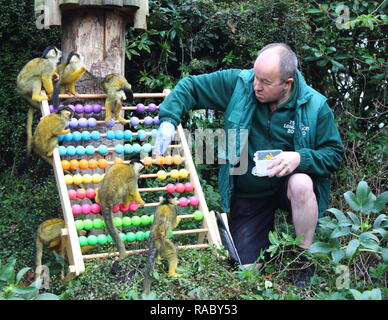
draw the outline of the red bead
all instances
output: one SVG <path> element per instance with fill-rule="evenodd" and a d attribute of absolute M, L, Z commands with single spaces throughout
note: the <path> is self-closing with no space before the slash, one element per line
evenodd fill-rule
<path fill-rule="evenodd" d="M 73 189 L 69 189 L 68 191 L 69 199 L 71 200 L 75 200 L 76 198 L 76 191 Z"/>
<path fill-rule="evenodd" d="M 75 215 L 77 215 L 81 213 L 82 211 L 82 207 L 80 205 L 76 204 L 72 205 L 72 213 Z"/>
<path fill-rule="evenodd" d="M 120 203 L 120 211 L 124 213 L 125 212 L 127 212 L 130 208 L 129 204 L 128 206 L 124 206 L 124 203 Z"/>
<path fill-rule="evenodd" d="M 78 199 L 84 199 L 86 197 L 86 193 L 85 189 L 81 188 L 76 190 L 76 194 Z"/>
<path fill-rule="evenodd" d="M 184 207 L 186 207 L 188 204 L 188 199 L 184 197 L 183 197 L 178 200 L 179 202 L 179 206 Z"/>
<path fill-rule="evenodd" d="M 197 206 L 199 203 L 199 199 L 195 196 L 193 196 L 189 198 L 190 205 L 195 206 Z"/>
<path fill-rule="evenodd" d="M 184 184 L 185 190 L 185 192 L 192 192 L 194 189 L 194 187 L 192 183 L 190 182 L 188 182 Z"/>
<path fill-rule="evenodd" d="M 166 187 L 166 191 L 169 193 L 174 193 L 175 191 L 175 185 L 173 184 L 168 184 Z"/>
<path fill-rule="evenodd" d="M 95 214 L 100 213 L 101 211 L 101 206 L 99 204 L 95 203 L 94 202 L 91 206 L 91 212 Z"/>
<path fill-rule="evenodd" d="M 86 197 L 90 199 L 94 198 L 96 194 L 95 190 L 91 188 L 88 188 L 86 191 Z"/>
<path fill-rule="evenodd" d="M 120 211 L 120 204 L 117 204 L 113 206 L 112 211 L 114 213 L 116 213 Z"/>
<path fill-rule="evenodd" d="M 138 205 L 137 203 L 133 201 L 134 202 L 131 202 L 129 206 L 129 210 L 134 212 L 135 211 L 138 209 Z"/>
<path fill-rule="evenodd" d="M 88 204 L 83 204 L 82 207 L 82 213 L 85 214 L 85 215 L 90 213 L 91 211 L 91 206 Z"/>
<path fill-rule="evenodd" d="M 184 184 L 180 183 L 177 183 L 175 186 L 175 191 L 179 193 L 181 193 L 185 191 L 185 187 Z"/>

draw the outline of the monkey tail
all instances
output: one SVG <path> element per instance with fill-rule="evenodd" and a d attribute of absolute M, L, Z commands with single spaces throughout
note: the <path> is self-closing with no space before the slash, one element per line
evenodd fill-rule
<path fill-rule="evenodd" d="M 94 81 L 99 85 L 102 86 L 104 78 L 100 77 L 98 77 L 93 74 L 87 70 L 86 69 L 84 75 L 88 78 Z"/>
<path fill-rule="evenodd" d="M 112 207 L 110 206 L 104 206 L 103 204 L 103 208 L 102 213 L 107 229 L 113 240 L 116 245 L 116 246 L 119 251 L 120 259 L 124 258 L 125 252 L 125 246 L 122 240 L 119 235 L 118 231 L 114 225 L 113 220 Z"/>
<path fill-rule="evenodd" d="M 55 110 L 57 110 L 60 104 L 59 97 L 60 90 L 61 84 L 59 79 L 55 85 L 52 97 L 52 103 Z"/>
<path fill-rule="evenodd" d="M 153 269 L 158 251 L 157 249 L 151 246 L 150 247 L 148 257 L 148 261 L 146 265 L 144 274 L 143 291 L 143 296 L 146 296 L 150 294 L 151 288 L 152 278 L 151 273 Z"/>
<path fill-rule="evenodd" d="M 123 89 L 126 96 L 127 101 L 130 103 L 132 103 L 134 100 L 133 92 L 131 88 L 127 87 L 124 87 Z"/>
<path fill-rule="evenodd" d="M 23 160 L 21 164 L 19 166 L 17 170 L 19 175 L 23 173 L 30 167 L 32 158 L 31 154 L 32 138 L 32 128 L 33 118 L 35 110 L 31 105 L 28 110 L 27 117 L 26 131 L 27 135 L 26 156 Z"/>

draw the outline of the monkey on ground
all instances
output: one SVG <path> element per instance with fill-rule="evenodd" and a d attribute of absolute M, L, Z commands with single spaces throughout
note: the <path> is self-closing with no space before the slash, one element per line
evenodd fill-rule
<path fill-rule="evenodd" d="M 105 221 L 109 233 L 114 241 L 119 252 L 119 261 L 122 261 L 126 257 L 126 252 L 124 244 L 120 237 L 116 228 L 113 223 L 113 214 L 112 209 L 114 205 L 123 202 L 124 206 L 128 206 L 132 200 L 143 205 L 145 203 L 142 199 L 138 190 L 138 180 L 140 172 L 145 166 L 137 159 L 132 159 L 129 164 L 116 164 L 111 166 L 101 182 L 99 187 L 96 192 L 95 201 L 102 206 L 102 215 Z"/>
<path fill-rule="evenodd" d="M 75 82 L 82 77 L 86 70 L 86 67 L 84 61 L 84 57 L 80 52 L 72 51 L 68 56 L 66 62 L 57 66 L 57 72 L 59 75 L 59 81 L 56 83 L 52 99 L 53 105 L 58 108 L 59 104 L 59 93 L 63 94 L 68 91 L 74 95 L 78 95 L 75 89 Z"/>
<path fill-rule="evenodd" d="M 97 77 L 90 73 L 91 72 L 86 71 L 86 75 L 97 83 L 102 86 L 104 90 L 107 95 L 105 102 L 105 122 L 109 122 L 111 119 L 111 115 L 112 107 L 114 110 L 114 115 L 115 119 L 119 121 L 123 124 L 126 124 L 126 120 L 120 116 L 120 112 L 122 107 L 122 101 L 127 99 L 129 103 L 133 102 L 133 94 L 131 86 L 125 78 L 125 77 L 115 73 L 109 74 L 103 78 Z"/>
<path fill-rule="evenodd" d="M 52 218 L 54 219 L 49 219 L 40 224 L 38 228 L 35 243 L 35 280 L 40 279 L 42 272 L 42 260 L 43 250 L 45 246 L 49 247 L 53 251 L 57 251 L 61 257 L 65 258 L 66 254 L 66 241 L 63 240 L 61 233 L 61 229 L 65 228 L 65 220 L 58 218 Z M 81 250 L 83 254 L 97 246 L 82 246 Z M 64 279 L 64 271 L 62 268 L 61 274 L 61 278 Z"/>
<path fill-rule="evenodd" d="M 62 52 L 54 46 L 49 46 L 44 51 L 41 57 L 32 59 L 22 68 L 17 77 L 16 83 L 17 87 L 17 91 L 30 105 L 27 117 L 27 148 L 31 147 L 33 115 L 36 109 L 40 110 L 40 102 L 49 98 L 51 98 L 54 89 L 53 84 L 53 77 L 57 78 L 56 69 L 58 63 L 59 63 L 62 56 Z M 45 90 L 47 95 L 41 94 L 42 86 Z"/>
<path fill-rule="evenodd" d="M 176 248 L 169 238 L 169 234 L 170 230 L 176 228 L 180 221 L 180 219 L 177 215 L 176 207 L 177 203 L 177 198 L 172 198 L 172 195 L 167 194 L 163 197 L 160 197 L 160 203 L 154 215 L 154 222 L 152 226 L 149 241 L 149 246 L 148 261 L 145 270 L 145 277 L 143 287 L 143 295 L 147 295 L 150 293 L 151 285 L 151 272 L 154 266 L 156 259 L 165 258 L 167 259 L 169 267 L 168 274 L 173 277 L 177 277 L 181 276 L 176 271 L 178 260 Z"/>

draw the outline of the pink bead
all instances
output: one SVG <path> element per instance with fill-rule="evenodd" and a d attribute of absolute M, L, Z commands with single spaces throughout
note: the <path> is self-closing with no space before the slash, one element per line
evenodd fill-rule
<path fill-rule="evenodd" d="M 125 212 L 126 212 L 130 209 L 130 205 L 126 206 L 124 206 L 124 203 L 120 203 L 120 211 L 124 213 Z"/>
<path fill-rule="evenodd" d="M 188 204 L 188 199 L 184 197 L 183 197 L 178 200 L 179 202 L 179 206 L 184 207 L 186 207 Z"/>
<path fill-rule="evenodd" d="M 76 197 L 79 199 L 84 199 L 86 196 L 86 192 L 85 190 L 81 188 L 82 189 L 77 189 L 76 192 Z"/>
<path fill-rule="evenodd" d="M 197 206 L 199 203 L 199 199 L 195 196 L 193 196 L 189 198 L 190 205 L 195 206 Z"/>
<path fill-rule="evenodd" d="M 166 191 L 169 193 L 174 193 L 175 191 L 175 185 L 173 184 L 168 184 L 166 187 Z"/>
<path fill-rule="evenodd" d="M 135 211 L 138 209 L 138 204 L 136 202 L 132 201 L 129 206 L 129 210 L 134 212 Z"/>
<path fill-rule="evenodd" d="M 82 211 L 82 207 L 80 205 L 76 204 L 72 205 L 72 213 L 75 215 L 77 215 L 81 213 Z"/>
<path fill-rule="evenodd" d="M 69 189 L 68 191 L 69 199 L 71 200 L 75 200 L 76 198 L 76 191 L 73 189 Z"/>
<path fill-rule="evenodd" d="M 113 213 L 116 213 L 120 211 L 120 204 L 115 204 L 117 205 L 114 205 L 112 209 Z"/>
<path fill-rule="evenodd" d="M 185 192 L 192 192 L 194 188 L 193 184 L 190 182 L 188 182 L 184 184 L 185 190 Z"/>
<path fill-rule="evenodd" d="M 101 211 L 101 206 L 99 204 L 95 203 L 94 202 L 91 206 L 91 212 L 95 214 L 100 213 Z"/>
<path fill-rule="evenodd" d="M 85 214 L 85 215 L 90 213 L 91 211 L 91 206 L 88 204 L 83 204 L 82 207 L 82 213 Z"/>
<path fill-rule="evenodd" d="M 95 190 L 91 188 L 88 188 L 86 191 L 86 197 L 90 199 L 94 198 L 96 194 Z"/>
<path fill-rule="evenodd" d="M 185 191 L 185 187 L 184 184 L 180 183 L 177 183 L 175 186 L 175 191 L 179 193 L 181 193 Z"/>

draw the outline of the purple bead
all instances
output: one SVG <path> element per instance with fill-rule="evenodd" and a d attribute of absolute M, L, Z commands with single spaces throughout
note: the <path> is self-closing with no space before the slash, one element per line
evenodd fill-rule
<path fill-rule="evenodd" d="M 54 113 L 55 111 L 55 109 L 53 105 L 51 104 L 50 103 L 49 108 L 50 113 Z"/>
<path fill-rule="evenodd" d="M 140 113 L 146 112 L 145 111 L 145 106 L 142 104 L 140 103 L 136 105 L 136 111 Z"/>
<path fill-rule="evenodd" d="M 106 126 L 109 127 L 113 127 L 115 124 L 114 120 L 113 119 L 109 120 L 107 123 L 106 121 Z"/>
<path fill-rule="evenodd" d="M 157 107 L 154 103 L 150 103 L 148 106 L 148 109 L 150 113 L 152 113 L 156 111 Z"/>
<path fill-rule="evenodd" d="M 96 126 L 97 124 L 96 119 L 94 118 L 90 118 L 86 121 L 88 121 L 88 126 L 91 127 L 91 128 Z"/>
<path fill-rule="evenodd" d="M 74 113 L 75 111 L 75 106 L 71 104 L 69 104 L 68 107 L 70 107 L 73 111 Z"/>
<path fill-rule="evenodd" d="M 75 112 L 78 113 L 83 113 L 84 111 L 84 107 L 80 104 L 76 104 L 75 107 Z"/>
<path fill-rule="evenodd" d="M 153 124 L 153 118 L 149 116 L 148 116 L 144 118 L 144 124 L 148 126 Z"/>
<path fill-rule="evenodd" d="M 132 126 L 137 127 L 135 126 L 139 125 L 139 119 L 136 117 L 131 117 L 130 122 Z"/>
<path fill-rule="evenodd" d="M 85 118 L 80 118 L 78 121 L 78 123 L 79 127 L 84 128 L 88 126 L 88 120 Z"/>
<path fill-rule="evenodd" d="M 93 106 L 89 104 L 85 104 L 84 107 L 84 111 L 85 113 L 89 113 L 93 112 Z"/>
<path fill-rule="evenodd" d="M 70 122 L 69 121 L 69 126 L 72 128 L 76 128 L 78 125 L 78 120 L 76 118 L 72 118 Z"/>
<path fill-rule="evenodd" d="M 93 112 L 96 113 L 100 113 L 102 109 L 102 106 L 99 104 L 94 104 L 93 107 Z"/>
<path fill-rule="evenodd" d="M 160 123 L 159 117 L 157 116 L 155 117 L 154 117 L 153 121 L 155 125 L 159 125 Z"/>

